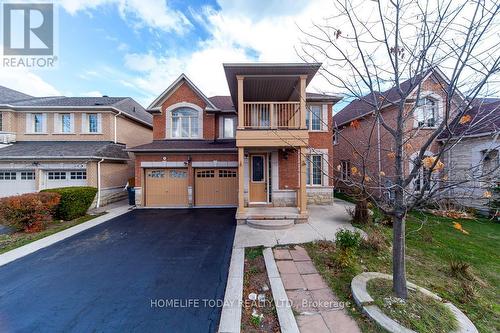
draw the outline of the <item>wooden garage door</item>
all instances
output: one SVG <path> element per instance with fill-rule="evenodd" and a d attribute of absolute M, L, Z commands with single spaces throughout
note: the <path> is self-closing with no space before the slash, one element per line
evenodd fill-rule
<path fill-rule="evenodd" d="M 237 197 L 238 184 L 237 169 L 195 169 L 195 205 L 200 206 L 232 205 L 237 205 L 238 195 Z"/>
<path fill-rule="evenodd" d="M 145 179 L 146 187 L 145 191 L 146 195 L 146 206 L 153 207 L 184 206 L 188 206 L 188 178 L 187 169 L 146 169 Z"/>

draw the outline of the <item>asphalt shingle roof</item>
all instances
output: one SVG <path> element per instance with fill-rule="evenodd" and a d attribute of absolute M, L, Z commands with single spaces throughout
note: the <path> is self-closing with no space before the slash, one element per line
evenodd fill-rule
<path fill-rule="evenodd" d="M 157 140 L 150 143 L 128 149 L 130 151 L 138 152 L 145 151 L 195 151 L 200 150 L 209 151 L 232 150 L 236 151 L 236 144 L 235 140 L 166 140 Z"/>
<path fill-rule="evenodd" d="M 12 89 L 2 86 L 0 86 L 0 104 L 3 103 L 11 101 L 15 101 L 20 100 L 33 98 L 33 96 L 28 95 Z"/>
<path fill-rule="evenodd" d="M 112 143 L 113 142 L 93 141 L 20 141 L 8 146 L 0 149 L 0 160 L 4 159 L 17 158 L 66 158 L 71 157 L 80 158 L 88 158 L 92 157 L 97 158 L 124 159 L 129 159 L 128 153 L 125 150 L 125 145 Z"/>

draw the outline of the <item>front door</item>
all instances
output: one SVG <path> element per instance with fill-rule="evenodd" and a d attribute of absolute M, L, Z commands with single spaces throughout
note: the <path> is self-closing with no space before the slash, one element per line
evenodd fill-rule
<path fill-rule="evenodd" d="M 254 154 L 250 156 L 250 176 L 249 189 L 250 203 L 267 203 L 267 180 L 266 155 L 262 154 Z"/>

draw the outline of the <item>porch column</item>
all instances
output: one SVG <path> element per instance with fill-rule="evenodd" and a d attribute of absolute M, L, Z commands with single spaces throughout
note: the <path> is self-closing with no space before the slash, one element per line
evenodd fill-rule
<path fill-rule="evenodd" d="M 241 213 L 244 211 L 244 181 L 245 177 L 244 172 L 244 148 L 240 147 L 238 149 L 238 212 Z"/>
<path fill-rule="evenodd" d="M 299 170 L 300 176 L 300 183 L 299 185 L 300 187 L 298 195 L 298 201 L 300 213 L 303 214 L 307 213 L 307 203 L 306 180 L 306 154 L 307 152 L 306 147 L 300 147 L 299 153 L 300 155 L 300 166 Z"/>
<path fill-rule="evenodd" d="M 307 76 L 305 75 L 301 75 L 300 78 L 300 85 L 299 83 L 300 91 L 300 128 L 302 129 L 306 129 L 306 82 Z"/>
<path fill-rule="evenodd" d="M 243 93 L 243 88 L 244 78 L 245 77 L 237 75 L 239 76 L 236 76 L 237 80 L 237 84 L 238 110 L 238 124 L 237 129 L 243 129 L 244 127 L 244 114 Z"/>

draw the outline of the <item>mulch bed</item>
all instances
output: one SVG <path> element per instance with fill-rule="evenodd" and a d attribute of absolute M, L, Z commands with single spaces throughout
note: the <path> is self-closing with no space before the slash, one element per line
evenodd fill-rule
<path fill-rule="evenodd" d="M 246 333 L 253 332 L 280 332 L 280 328 L 275 306 L 271 291 L 264 260 L 262 253 L 262 248 L 247 248 L 245 254 L 243 293 L 243 303 L 242 316 L 241 331 Z M 265 301 L 253 300 L 248 298 L 251 293 L 258 295 L 265 295 Z M 251 314 L 257 314 L 257 317 Z"/>

